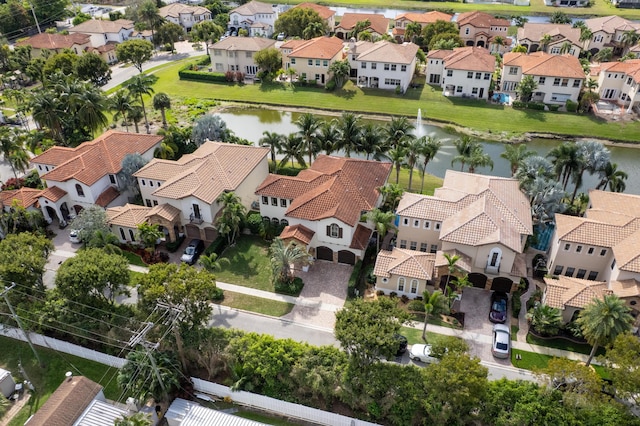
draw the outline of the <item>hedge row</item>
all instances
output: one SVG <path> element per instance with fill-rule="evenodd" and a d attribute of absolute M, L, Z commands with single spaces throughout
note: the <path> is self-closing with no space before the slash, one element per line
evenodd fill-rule
<path fill-rule="evenodd" d="M 228 83 L 226 76 L 224 73 L 205 72 L 201 71 L 194 71 L 189 69 L 179 70 L 178 74 L 181 80 L 205 81 L 209 82 Z"/>

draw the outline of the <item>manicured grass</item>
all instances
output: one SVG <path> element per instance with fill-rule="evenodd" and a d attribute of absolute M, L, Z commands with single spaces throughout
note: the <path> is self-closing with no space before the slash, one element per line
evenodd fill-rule
<path fill-rule="evenodd" d="M 409 344 L 416 344 L 425 343 L 422 339 L 422 330 L 410 327 L 402 327 L 400 333 L 407 338 Z M 431 341 L 440 335 L 429 331 L 429 326 L 427 326 L 427 342 Z"/>
<path fill-rule="evenodd" d="M 220 281 L 273 292 L 275 291 L 274 286 L 271 282 L 271 268 L 268 253 L 268 243 L 256 236 L 251 236 L 241 235 L 238 239 L 236 245 L 225 249 L 221 256 L 230 260 L 230 265 L 224 267 L 222 271 L 216 272 L 216 278 Z"/>
<path fill-rule="evenodd" d="M 36 390 L 30 401 L 8 425 L 13 426 L 22 426 L 29 416 L 35 413 L 64 380 L 66 371 L 71 371 L 75 375 L 83 375 L 105 387 L 104 392 L 106 397 L 110 399 L 116 399 L 121 395 L 114 376 L 118 370 L 102 364 L 36 346 L 37 351 L 45 364 L 45 368 L 40 368 L 32 352 L 27 344 L 10 338 L 0 337 L 0 368 L 6 369 L 12 372 L 16 380 L 23 380 L 17 364 L 21 363 Z"/>
<path fill-rule="evenodd" d="M 230 307 L 258 313 L 275 317 L 280 317 L 289 313 L 294 306 L 294 304 L 277 301 L 229 291 L 224 291 L 224 299 L 220 302 L 215 302 L 222 305 Z"/>
<path fill-rule="evenodd" d="M 542 346 L 558 349 L 579 353 L 587 355 L 590 353 L 592 347 L 588 344 L 582 344 L 576 343 L 563 339 L 541 339 L 536 337 L 529 333 L 526 338 L 527 343 Z M 601 347 L 597 350 L 597 355 L 604 355 L 605 349 Z"/>
<path fill-rule="evenodd" d="M 517 339 L 517 334 L 519 330 L 519 327 L 515 325 L 511 325 L 511 340 L 516 341 Z"/>
<path fill-rule="evenodd" d="M 527 132 L 544 132 L 566 135 L 593 137 L 634 142 L 640 138 L 640 122 L 622 123 L 610 123 L 591 116 L 566 113 L 519 110 L 499 105 L 488 104 L 483 101 L 444 97 L 439 88 L 426 85 L 418 89 L 411 89 L 404 95 L 397 95 L 392 91 L 359 88 L 348 82 L 342 90 L 330 92 L 318 87 L 298 87 L 292 88 L 277 84 L 266 84 L 245 85 L 208 83 L 189 81 L 179 81 L 178 70 L 185 65 L 186 61 L 179 61 L 154 73 L 160 78 L 154 87 L 155 92 L 165 92 L 174 99 L 201 98 L 296 107 L 394 115 L 415 117 L 420 107 L 424 119 L 454 124 L 494 134 L 504 139 Z"/>
<path fill-rule="evenodd" d="M 547 367 L 549 360 L 553 359 L 554 357 L 547 355 L 524 351 L 516 349 L 512 349 L 511 357 L 511 361 L 514 366 L 520 368 L 528 370 L 532 370 Z M 516 357 L 517 353 L 521 356 L 521 360 L 517 360 Z"/>
<path fill-rule="evenodd" d="M 141 258 L 141 257 L 134 253 L 124 250 L 122 252 L 122 256 L 123 256 L 128 259 L 129 264 L 143 267 L 147 267 L 148 265 L 143 262 Z"/>

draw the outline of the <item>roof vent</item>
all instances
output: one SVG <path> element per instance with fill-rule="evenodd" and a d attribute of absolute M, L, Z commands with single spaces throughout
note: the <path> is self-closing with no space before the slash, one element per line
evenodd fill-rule
<path fill-rule="evenodd" d="M 70 371 L 69 371 L 65 373 L 65 377 L 66 377 L 68 381 L 72 381 L 71 380 L 73 376 L 73 373 Z"/>

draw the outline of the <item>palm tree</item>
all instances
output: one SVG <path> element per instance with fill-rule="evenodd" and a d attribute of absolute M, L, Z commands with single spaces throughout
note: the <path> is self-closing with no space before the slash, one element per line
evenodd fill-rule
<path fill-rule="evenodd" d="M 526 158 L 532 156 L 536 152 L 528 150 L 525 144 L 516 144 L 512 145 L 506 145 L 505 150 L 500 156 L 510 162 L 512 176 L 516 176 L 515 175 L 522 161 Z"/>
<path fill-rule="evenodd" d="M 50 93 L 43 91 L 38 91 L 33 94 L 29 103 L 29 107 L 32 112 L 32 116 L 35 122 L 41 127 L 47 127 L 51 132 L 52 137 L 60 143 L 64 143 L 64 139 L 62 127 L 64 119 L 65 112 L 61 104 L 57 98 L 53 97 Z"/>
<path fill-rule="evenodd" d="M 279 134 L 275 132 L 263 131 L 263 137 L 259 141 L 260 145 L 264 147 L 268 146 L 270 149 L 271 157 L 271 161 L 273 165 L 274 169 L 274 173 L 277 173 L 277 166 L 276 153 L 280 151 L 283 138 L 283 135 Z"/>
<path fill-rule="evenodd" d="M 552 163 L 554 166 L 556 174 L 556 179 L 561 182 L 565 191 L 571 177 L 579 166 L 578 146 L 574 143 L 569 142 L 565 142 L 550 150 L 547 156 L 552 158 Z"/>
<path fill-rule="evenodd" d="M 140 74 L 131 78 L 124 84 L 124 88 L 128 90 L 132 97 L 138 97 L 143 112 L 147 134 L 150 134 L 150 129 L 143 97 L 145 95 L 149 96 L 154 93 L 153 84 L 159 79 L 154 75 Z"/>
<path fill-rule="evenodd" d="M 153 108 L 156 110 L 160 110 L 162 118 L 163 126 L 164 129 L 167 129 L 167 124 L 165 110 L 167 109 L 171 109 L 171 102 L 169 97 L 166 93 L 160 92 L 153 97 Z"/>
<path fill-rule="evenodd" d="M 594 90 L 598 88 L 599 84 L 598 84 L 597 80 L 596 80 L 592 78 L 588 78 L 588 79 L 583 86 L 589 90 L 589 92 L 593 92 Z"/>
<path fill-rule="evenodd" d="M 423 193 L 425 176 L 426 172 L 426 168 L 429 162 L 434 159 L 442 145 L 441 141 L 433 137 L 429 136 L 426 141 L 422 148 L 421 155 L 423 155 L 423 163 L 421 169 L 421 186 L 420 193 Z"/>
<path fill-rule="evenodd" d="M 465 166 L 469 161 L 473 155 L 474 151 L 479 147 L 482 149 L 479 143 L 475 141 L 472 141 L 469 135 L 463 135 L 458 140 L 454 141 L 454 145 L 458 153 L 458 155 L 453 158 L 451 162 L 451 166 L 458 162 L 461 163 L 461 167 L 460 171 L 463 171 Z"/>
<path fill-rule="evenodd" d="M 299 134 L 304 145 L 305 145 L 309 160 L 309 167 L 312 163 L 313 158 L 317 150 L 317 133 L 321 123 L 321 121 L 318 117 L 311 113 L 303 113 L 294 124 L 299 128 Z"/>
<path fill-rule="evenodd" d="M 377 232 L 377 252 L 381 251 L 380 250 L 380 242 L 386 235 L 391 229 L 396 229 L 393 223 L 395 219 L 395 214 L 392 212 L 385 212 L 377 208 L 375 208 L 369 212 L 364 216 L 366 220 L 372 222 Z"/>
<path fill-rule="evenodd" d="M 418 138 L 412 137 L 407 141 L 406 150 L 406 164 L 409 169 L 409 176 L 408 191 L 411 191 L 412 187 L 412 181 L 414 169 L 417 162 L 418 162 L 419 156 L 423 151 L 426 144 L 426 137 L 422 137 Z"/>
<path fill-rule="evenodd" d="M 621 39 L 623 47 L 627 48 L 630 47 L 635 46 L 640 40 L 640 35 L 636 31 L 636 30 L 631 29 L 633 30 L 628 30 L 623 32 Z"/>
<path fill-rule="evenodd" d="M 478 143 L 474 149 L 473 149 L 471 157 L 467 160 L 468 164 L 468 169 L 469 173 L 475 173 L 475 169 L 478 167 L 490 167 L 491 170 L 493 170 L 494 163 L 489 154 L 485 153 L 484 152 L 481 145 Z"/>
<path fill-rule="evenodd" d="M 222 193 L 215 201 L 222 206 L 221 213 L 216 222 L 217 229 L 220 235 L 226 235 L 228 240 L 229 247 L 235 243 L 235 239 L 240 230 L 240 225 L 243 221 L 246 213 L 246 208 L 242 205 L 240 197 L 231 191 Z"/>
<path fill-rule="evenodd" d="M 399 146 L 389 150 L 388 155 L 390 159 L 394 166 L 396 173 L 396 184 L 399 184 L 399 176 L 401 167 L 403 162 L 407 155 L 407 150 L 404 146 Z"/>
<path fill-rule="evenodd" d="M 392 117 L 390 124 L 384 128 L 384 132 L 389 146 L 392 148 L 396 148 L 403 143 L 407 135 L 411 134 L 415 127 L 408 118 L 403 116 L 404 117 Z"/>
<path fill-rule="evenodd" d="M 593 141 L 581 141 L 576 144 L 578 148 L 578 154 L 579 166 L 572 176 L 572 180 L 575 185 L 570 204 L 572 204 L 576 196 L 579 187 L 581 186 L 584 172 L 588 171 L 592 174 L 603 170 L 610 161 L 610 151 L 603 144 Z"/>
<path fill-rule="evenodd" d="M 16 130 L 6 126 L 4 127 L 0 127 L 0 152 L 11 167 L 14 175 L 17 179 L 17 171 L 19 170 L 23 172 L 29 167 L 29 156 L 24 146 L 24 142 L 18 135 Z"/>
<path fill-rule="evenodd" d="M 381 209 L 384 211 L 391 212 L 395 211 L 404 193 L 403 189 L 399 184 L 388 183 L 383 186 L 377 188 L 378 192 L 382 195 L 382 205 Z"/>
<path fill-rule="evenodd" d="M 304 28 L 302 36 L 305 40 L 309 40 L 316 37 L 320 37 L 326 34 L 326 28 L 324 22 L 311 22 Z"/>
<path fill-rule="evenodd" d="M 505 46 L 506 41 L 505 40 L 502 36 L 495 36 L 492 41 L 492 44 L 498 46 L 498 47 L 497 51 L 499 52 L 501 47 Z"/>
<path fill-rule="evenodd" d="M 151 0 L 145 0 L 138 9 L 138 14 L 141 20 L 146 21 L 151 31 L 151 37 L 155 46 L 156 40 L 154 36 L 154 30 L 162 23 L 163 19 L 159 14 L 158 8 L 155 1 Z"/>
<path fill-rule="evenodd" d="M 114 112 L 113 117 L 114 123 L 120 120 L 124 120 L 126 131 L 129 132 L 128 123 L 129 114 L 133 107 L 130 94 L 125 90 L 118 90 L 109 100 L 108 105 L 110 111 Z"/>
<path fill-rule="evenodd" d="M 276 238 L 270 246 L 270 259 L 272 271 L 272 275 L 274 282 L 287 284 L 292 282 L 294 278 L 292 271 L 291 266 L 298 264 L 303 266 L 308 265 L 311 261 L 308 252 L 301 246 L 291 243 L 285 244 L 282 239 Z"/>
<path fill-rule="evenodd" d="M 423 341 L 427 342 L 426 335 L 426 330 L 428 322 L 432 315 L 438 315 L 447 312 L 447 304 L 445 295 L 439 290 L 436 290 L 430 293 L 426 289 L 423 293 L 423 297 L 425 308 L 425 317 L 423 329 L 422 336 Z"/>
<path fill-rule="evenodd" d="M 351 68 L 348 59 L 338 60 L 331 63 L 328 69 L 329 73 L 333 76 L 333 79 L 337 88 L 341 88 L 345 83 L 349 76 Z"/>
<path fill-rule="evenodd" d="M 596 353 L 598 347 L 610 343 L 619 335 L 629 331 L 633 322 L 633 318 L 629 313 L 629 309 L 623 300 L 613 294 L 609 294 L 600 299 L 595 299 L 588 305 L 584 309 L 579 315 L 576 322 L 580 327 L 584 338 L 593 346 L 586 364 L 588 367 Z"/>
<path fill-rule="evenodd" d="M 596 188 L 597 189 L 607 190 L 607 186 L 611 192 L 622 192 L 626 189 L 626 185 L 625 181 L 628 177 L 627 173 L 621 170 L 618 170 L 618 165 L 609 161 L 601 171 L 600 169 L 600 175 L 601 179 Z"/>
<path fill-rule="evenodd" d="M 126 358 L 127 362 L 119 371 L 117 377 L 117 381 L 121 389 L 138 399 L 146 401 L 147 397 L 151 396 L 157 401 L 164 401 L 179 385 L 179 370 L 175 367 L 175 363 L 168 352 L 156 352 L 140 350 L 130 351 Z"/>
<path fill-rule="evenodd" d="M 118 246 L 119 242 L 118 238 L 110 232 L 102 230 L 98 230 L 94 232 L 94 233 L 86 244 L 88 248 L 99 248 L 103 249 L 106 253 L 113 254 L 122 254 L 122 249 Z"/>
<path fill-rule="evenodd" d="M 458 267 L 456 265 L 458 261 L 462 258 L 458 255 L 454 255 L 447 253 L 442 253 L 447 262 L 447 268 L 448 272 L 444 293 L 446 296 L 450 291 L 449 286 L 452 275 L 458 271 Z"/>
<path fill-rule="evenodd" d="M 158 225 L 157 225 L 144 222 L 137 225 L 138 230 L 137 233 L 138 238 L 143 244 L 146 250 L 150 253 L 154 253 L 156 248 L 157 241 L 165 236 L 160 229 Z"/>
<path fill-rule="evenodd" d="M 543 34 L 540 40 L 540 50 L 546 52 L 548 46 L 552 40 L 552 37 L 548 34 Z"/>
<path fill-rule="evenodd" d="M 362 128 L 362 135 L 360 141 L 358 152 L 366 154 L 366 158 L 368 161 L 371 157 L 376 160 L 380 160 L 385 157 L 386 157 L 387 147 L 383 142 L 383 135 L 379 126 L 371 122 L 366 122 Z"/>
<path fill-rule="evenodd" d="M 291 159 L 291 167 L 294 167 L 294 160 L 296 160 L 301 166 L 305 167 L 305 163 L 303 154 L 302 149 L 303 142 L 301 138 L 295 133 L 290 133 L 287 137 L 283 139 L 279 152 L 284 155 L 280 162 L 280 167 L 284 166 Z"/>
<path fill-rule="evenodd" d="M 202 255 L 199 260 L 199 264 L 205 269 L 210 272 L 216 272 L 222 270 L 223 267 L 230 265 L 230 260 L 226 258 L 219 258 L 217 253 L 212 253 L 208 255 Z"/>
<path fill-rule="evenodd" d="M 135 104 L 127 114 L 127 121 L 129 120 L 133 121 L 136 134 L 137 133 L 139 133 L 139 128 L 138 124 L 144 117 L 142 107 Z"/>
<path fill-rule="evenodd" d="M 527 319 L 531 321 L 531 325 L 536 332 L 545 336 L 553 336 L 558 333 L 562 326 L 562 316 L 560 310 L 544 304 L 539 304 L 531 309 L 527 315 Z M 519 314 L 514 312 L 514 315 Z"/>
<path fill-rule="evenodd" d="M 418 22 L 411 22 L 406 25 L 405 30 L 404 41 L 410 41 L 415 43 L 416 39 L 416 38 L 420 36 L 422 32 L 422 27 L 420 23 Z"/>
<path fill-rule="evenodd" d="M 554 168 L 550 161 L 543 157 L 535 155 L 531 156 L 528 156 L 521 161 L 513 177 L 518 180 L 521 189 L 526 192 L 531 183 L 537 178 L 551 179 L 554 175 Z"/>
<path fill-rule="evenodd" d="M 176 144 L 169 138 L 165 137 L 161 142 L 159 146 L 154 150 L 154 158 L 167 159 L 174 159 L 177 154 L 178 154 L 179 150 Z"/>
<path fill-rule="evenodd" d="M 565 42 L 561 45 L 560 50 L 560 54 L 565 54 L 570 52 L 572 45 L 570 42 Z"/>
<path fill-rule="evenodd" d="M 329 155 L 337 149 L 338 142 L 340 138 L 340 133 L 337 127 L 337 122 L 334 118 L 333 120 L 323 121 L 320 126 L 317 138 L 318 138 L 318 147 L 328 155 Z"/>
<path fill-rule="evenodd" d="M 101 90 L 97 88 L 92 84 L 88 83 L 84 83 L 79 89 L 80 91 L 72 95 L 70 101 L 72 110 L 74 110 L 77 118 L 80 122 L 94 134 L 96 130 L 100 130 L 108 125 L 109 121 L 105 112 L 108 108 L 107 103 L 107 99 Z"/>
<path fill-rule="evenodd" d="M 351 150 L 357 150 L 360 145 L 362 130 L 360 126 L 360 116 L 350 112 L 343 112 L 337 122 L 337 128 L 340 133 L 340 138 L 338 141 L 338 147 L 344 151 L 346 157 L 350 157 Z"/>

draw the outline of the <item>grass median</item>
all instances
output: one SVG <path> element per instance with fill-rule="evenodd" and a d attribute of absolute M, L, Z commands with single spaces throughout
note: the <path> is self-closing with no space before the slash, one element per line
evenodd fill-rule
<path fill-rule="evenodd" d="M 214 302 L 224 306 L 276 317 L 280 317 L 289 313 L 293 309 L 294 304 L 274 300 L 266 299 L 254 296 L 224 290 L 224 299 L 220 302 Z"/>

